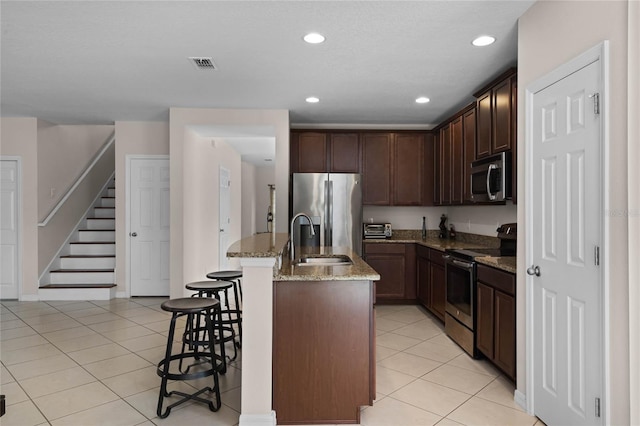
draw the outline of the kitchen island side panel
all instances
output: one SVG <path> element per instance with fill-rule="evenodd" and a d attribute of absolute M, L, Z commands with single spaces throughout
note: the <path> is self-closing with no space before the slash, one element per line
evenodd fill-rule
<path fill-rule="evenodd" d="M 373 314 L 372 293 L 374 284 L 370 281 L 282 281 L 274 283 L 274 346 L 273 407 L 277 414 L 279 424 L 326 423 L 355 423 L 359 422 L 360 406 L 369 405 L 374 377 L 370 370 L 375 367 L 373 352 L 375 348 L 372 340 Z"/>

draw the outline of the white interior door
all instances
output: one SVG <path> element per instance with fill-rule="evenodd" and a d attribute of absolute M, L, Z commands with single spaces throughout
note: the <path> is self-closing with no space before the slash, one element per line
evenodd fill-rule
<path fill-rule="evenodd" d="M 602 424 L 598 411 L 603 386 L 602 285 L 598 255 L 600 246 L 602 217 L 601 121 L 594 104 L 600 89 L 600 63 L 596 61 L 541 90 L 533 95 L 533 107 L 531 171 L 532 195 L 527 222 L 531 224 L 528 259 L 532 267 L 527 271 L 533 291 L 533 397 L 535 414 L 547 424 L 570 425 Z"/>
<path fill-rule="evenodd" d="M 230 171 L 221 166 L 219 170 L 219 254 L 219 270 L 223 270 L 227 269 L 227 258 L 226 254 L 228 249 L 229 243 L 230 213 Z"/>
<path fill-rule="evenodd" d="M 169 214 L 170 209 L 169 198 L 169 160 L 165 158 L 149 158 L 145 159 L 132 159 L 130 169 L 130 221 L 129 225 L 131 296 L 168 296 L 170 291 L 169 278 L 169 233 L 170 229 Z"/>
<path fill-rule="evenodd" d="M 19 184 L 18 163 L 14 160 L 2 160 L 0 163 L 0 299 L 19 299 L 19 256 L 18 219 Z"/>

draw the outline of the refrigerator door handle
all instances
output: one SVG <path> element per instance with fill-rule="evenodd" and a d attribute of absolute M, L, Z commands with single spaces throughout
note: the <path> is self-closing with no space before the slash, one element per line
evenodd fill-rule
<path fill-rule="evenodd" d="M 325 210 L 325 246 L 332 246 L 333 242 L 332 237 L 333 227 L 332 229 L 333 211 L 333 182 L 330 180 L 325 181 Z"/>

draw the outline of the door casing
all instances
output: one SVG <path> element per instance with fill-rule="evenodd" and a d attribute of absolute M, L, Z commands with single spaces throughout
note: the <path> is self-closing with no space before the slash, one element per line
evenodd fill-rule
<path fill-rule="evenodd" d="M 609 209 L 610 204 L 608 191 L 609 183 L 609 73 L 609 45 L 607 39 L 530 84 L 525 90 L 525 140 L 526 152 L 525 171 L 526 191 L 526 218 L 532 217 L 533 195 L 533 166 L 532 162 L 533 152 L 533 108 L 534 94 L 595 61 L 599 61 L 601 79 L 600 104 L 601 126 L 601 163 L 602 179 L 600 186 L 602 204 L 600 208 L 601 231 L 600 240 L 602 244 L 600 251 L 600 281 L 602 285 L 602 320 L 601 329 L 603 345 L 602 354 L 602 384 L 601 415 L 604 424 L 610 424 L 610 368 L 610 336 L 609 329 L 610 319 L 609 250 L 609 217 L 605 214 Z M 533 326 L 534 322 L 533 311 L 534 289 L 533 277 L 526 275 L 526 332 L 525 336 L 526 354 L 526 407 L 529 414 L 534 415 L 535 405 L 534 394 L 533 356 L 536 349 L 534 345 Z M 526 220 L 526 250 L 525 257 L 527 266 L 533 264 L 532 237 L 534 233 L 531 220 Z"/>
<path fill-rule="evenodd" d="M 23 276 L 22 271 L 22 248 L 23 244 L 22 237 L 22 219 L 23 215 L 22 206 L 23 206 L 22 199 L 22 158 L 18 156 L 10 156 L 2 155 L 0 157 L 0 161 L 14 161 L 16 165 L 17 182 L 16 187 L 17 194 L 16 201 L 17 205 L 16 206 L 17 213 L 16 222 L 16 260 L 15 264 L 16 270 L 15 272 L 17 281 L 16 286 L 18 300 L 23 300 L 22 295 L 22 280 Z"/>
<path fill-rule="evenodd" d="M 130 199 L 131 195 L 130 191 L 131 179 L 131 171 L 132 161 L 136 160 L 155 159 L 163 159 L 169 161 L 169 155 L 126 155 L 126 176 L 125 180 L 126 190 L 125 198 L 126 202 L 125 215 L 125 269 L 126 281 L 125 298 L 131 298 L 131 263 L 130 259 L 131 253 L 131 239 L 128 234 L 131 232 L 130 226 L 131 218 L 131 204 Z"/>

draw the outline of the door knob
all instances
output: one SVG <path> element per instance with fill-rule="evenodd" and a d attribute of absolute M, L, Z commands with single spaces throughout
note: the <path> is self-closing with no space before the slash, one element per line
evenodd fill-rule
<path fill-rule="evenodd" d="M 541 274 L 539 266 L 533 266 L 533 265 L 526 270 L 526 271 L 528 275 L 534 275 L 539 277 Z"/>
<path fill-rule="evenodd" d="M 129 234 L 131 235 L 129 236 L 133 237 L 137 237 L 137 233 L 135 232 L 133 232 Z"/>

